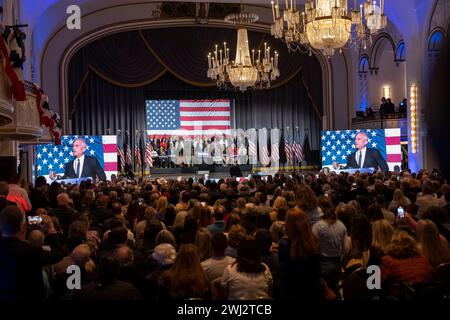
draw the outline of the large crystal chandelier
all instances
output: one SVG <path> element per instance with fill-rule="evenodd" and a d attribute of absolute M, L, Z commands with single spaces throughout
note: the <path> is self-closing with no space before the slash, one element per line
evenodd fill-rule
<path fill-rule="evenodd" d="M 387 19 L 384 13 L 384 0 L 380 0 L 380 6 L 378 6 L 376 1 L 367 1 L 358 8 L 356 0 L 354 0 L 354 5 L 353 10 L 349 11 L 348 6 L 348 0 L 307 0 L 304 12 L 297 10 L 295 0 L 286 1 L 285 8 L 282 16 L 280 12 L 279 0 L 276 0 L 276 4 L 271 0 L 272 7 L 273 23 L 271 26 L 271 33 L 275 38 L 284 40 L 287 44 L 289 49 L 294 51 L 307 49 L 311 54 L 311 48 L 321 50 L 326 56 L 330 56 L 334 54 L 335 49 L 340 49 L 348 45 L 367 47 L 367 43 L 371 41 L 371 35 L 386 27 L 387 23 Z"/>
<path fill-rule="evenodd" d="M 264 44 L 264 51 L 262 55 L 259 49 L 256 57 L 253 49 L 251 57 L 248 40 L 248 33 L 244 25 L 256 22 L 259 18 L 257 14 L 244 12 L 241 9 L 241 13 L 226 15 L 225 22 L 238 26 L 237 36 L 236 53 L 234 60 L 230 59 L 229 49 L 225 41 L 222 50 L 216 44 L 214 52 L 208 54 L 208 66 L 207 77 L 217 82 L 218 87 L 226 87 L 228 82 L 234 86 L 244 92 L 248 87 L 259 88 L 269 88 L 272 81 L 280 76 L 278 66 L 279 54 L 275 52 L 273 58 L 271 55 L 271 50 L 267 43 Z"/>

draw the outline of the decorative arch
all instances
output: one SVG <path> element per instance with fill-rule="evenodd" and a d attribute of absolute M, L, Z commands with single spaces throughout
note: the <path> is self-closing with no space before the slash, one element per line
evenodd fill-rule
<path fill-rule="evenodd" d="M 406 48 L 405 43 L 402 39 L 397 45 L 395 52 L 395 61 L 397 62 L 401 62 L 406 61 Z"/>
<path fill-rule="evenodd" d="M 361 56 L 359 60 L 358 71 L 360 74 L 363 73 L 368 73 L 369 71 L 370 66 L 369 65 L 369 59 L 368 55 L 365 54 Z"/>
<path fill-rule="evenodd" d="M 396 48 L 395 43 L 392 37 L 388 33 L 382 32 L 384 33 L 380 33 L 373 43 L 372 48 L 370 54 L 370 69 L 374 70 L 378 70 L 379 68 L 379 59 L 384 49 L 386 44 L 389 43 L 394 53 L 393 61 L 394 60 L 395 62 L 395 56 Z"/>
<path fill-rule="evenodd" d="M 442 27 L 437 27 L 431 32 L 429 37 L 428 42 L 427 48 L 429 53 L 435 52 L 439 52 L 440 51 L 445 38 L 445 31 Z"/>

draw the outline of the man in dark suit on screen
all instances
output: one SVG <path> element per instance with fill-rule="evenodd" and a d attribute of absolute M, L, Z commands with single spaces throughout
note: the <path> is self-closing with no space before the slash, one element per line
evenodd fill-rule
<path fill-rule="evenodd" d="M 347 164 L 346 168 L 373 168 L 376 170 L 380 169 L 381 171 L 386 172 L 390 170 L 385 160 L 377 149 L 367 147 L 368 139 L 368 135 L 364 132 L 360 132 L 356 135 L 355 142 L 355 146 L 357 150 L 351 154 L 347 158 Z"/>
<path fill-rule="evenodd" d="M 104 171 L 96 157 L 89 156 L 85 154 L 86 149 L 86 145 L 85 141 L 81 138 L 74 141 L 73 148 L 73 154 L 76 158 L 69 162 L 65 166 L 64 174 L 63 179 L 80 178 L 87 177 L 96 178 L 105 182 L 106 176 Z"/>

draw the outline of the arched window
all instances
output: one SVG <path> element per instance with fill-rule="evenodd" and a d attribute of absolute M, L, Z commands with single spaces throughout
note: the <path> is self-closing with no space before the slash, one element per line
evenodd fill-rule
<path fill-rule="evenodd" d="M 436 29 L 438 30 L 433 31 L 429 38 L 428 47 L 428 51 L 431 52 L 439 52 L 442 46 L 444 38 L 444 34 L 442 30 L 440 29 Z"/>
<path fill-rule="evenodd" d="M 395 59 L 397 62 L 401 62 L 406 60 L 406 47 L 404 42 L 402 40 L 397 46 L 395 55 Z"/>
<path fill-rule="evenodd" d="M 357 112 L 360 111 L 364 112 L 367 108 L 369 104 L 368 99 L 369 95 L 368 94 L 368 80 L 369 64 L 369 60 L 367 55 L 364 55 L 360 57 L 358 69 L 359 75 L 359 102 L 356 109 Z"/>
<path fill-rule="evenodd" d="M 366 55 L 364 55 L 360 58 L 358 72 L 361 73 L 367 73 L 369 70 L 369 63 L 368 56 Z"/>

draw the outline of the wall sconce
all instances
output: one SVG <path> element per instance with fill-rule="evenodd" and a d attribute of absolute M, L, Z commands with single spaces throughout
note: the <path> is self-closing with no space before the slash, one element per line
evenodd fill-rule
<path fill-rule="evenodd" d="M 418 89 L 416 85 L 412 84 L 410 88 L 410 123 L 411 133 L 410 131 L 411 137 L 411 149 L 412 153 L 417 153 L 418 128 L 417 127 L 417 113 L 418 93 Z"/>
<path fill-rule="evenodd" d="M 386 99 L 391 98 L 391 88 L 388 86 L 384 86 L 382 92 L 383 90 L 382 95 L 382 96 L 386 98 Z"/>

